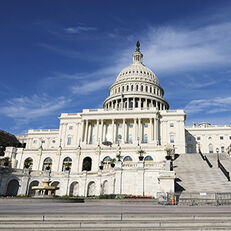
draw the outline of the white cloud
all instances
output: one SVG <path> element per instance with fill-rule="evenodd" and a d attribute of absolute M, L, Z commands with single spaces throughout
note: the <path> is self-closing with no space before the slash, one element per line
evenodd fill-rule
<path fill-rule="evenodd" d="M 30 97 L 23 97 L 13 98 L 7 101 L 7 105 L 3 106 L 1 109 L 0 113 L 6 115 L 4 116 L 10 117 L 22 123 L 26 123 L 32 120 L 35 120 L 41 117 L 46 116 L 64 107 L 68 102 L 69 104 L 70 100 L 65 98 L 65 97 L 52 98 L 47 96 L 48 95 L 37 96 L 39 95 L 34 95 Z"/>
<path fill-rule="evenodd" d="M 223 112 L 227 111 L 231 111 L 231 97 L 221 98 L 222 97 L 218 97 L 210 99 L 205 99 L 193 100 L 188 103 L 185 108 L 186 113 L 190 114 L 194 114 L 202 112 L 210 114 L 215 113 Z"/>
<path fill-rule="evenodd" d="M 64 29 L 67 33 L 72 34 L 78 34 L 82 32 L 95 31 L 98 29 L 94 27 L 82 26 L 77 26 L 75 27 L 68 27 Z"/>
<path fill-rule="evenodd" d="M 144 54 L 145 63 L 151 68 L 159 72 L 183 71 L 192 70 L 200 68 L 215 67 L 230 64 L 231 53 L 231 49 L 230 45 L 231 41 L 231 23 L 221 23 L 219 24 L 211 25 L 194 29 L 180 29 L 172 27 L 150 28 L 141 40 L 141 47 Z"/>

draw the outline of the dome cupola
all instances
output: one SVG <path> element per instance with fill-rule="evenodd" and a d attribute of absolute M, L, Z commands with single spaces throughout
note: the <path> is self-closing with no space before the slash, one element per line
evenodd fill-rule
<path fill-rule="evenodd" d="M 169 110 L 169 105 L 165 99 L 163 98 L 164 94 L 164 90 L 160 85 L 156 76 L 149 68 L 144 65 L 142 59 L 143 55 L 140 51 L 140 44 L 137 40 L 136 46 L 136 50 L 133 54 L 133 63 L 127 67 L 122 70 L 117 77 L 115 82 L 110 88 L 110 96 L 105 100 L 103 105 L 105 110 L 123 110 L 144 109 L 155 108 L 158 110 Z"/>

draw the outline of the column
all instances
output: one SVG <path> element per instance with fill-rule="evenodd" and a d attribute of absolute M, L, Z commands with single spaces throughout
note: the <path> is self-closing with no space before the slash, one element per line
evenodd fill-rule
<path fill-rule="evenodd" d="M 141 98 L 139 98 L 138 101 L 138 108 L 141 109 Z"/>
<path fill-rule="evenodd" d="M 143 107 L 147 108 L 148 107 L 147 104 L 147 97 L 145 100 L 145 106 Z"/>
<path fill-rule="evenodd" d="M 115 143 L 114 138 L 115 137 L 114 134 L 114 119 L 112 119 L 112 143 Z"/>
<path fill-rule="evenodd" d="M 156 137 L 156 141 L 158 145 L 159 143 L 159 127 L 158 118 L 155 118 L 155 131 L 156 135 L 155 133 Z"/>
<path fill-rule="evenodd" d="M 103 129 L 104 125 L 103 127 L 104 122 L 103 124 L 103 119 L 101 119 L 101 133 L 100 138 L 102 143 L 103 141 Z"/>
<path fill-rule="evenodd" d="M 138 136 L 141 143 L 143 139 L 142 138 L 141 125 L 141 118 L 138 118 Z"/>
<path fill-rule="evenodd" d="M 89 123 L 88 130 L 88 136 L 87 143 L 90 144 L 91 142 L 91 132 L 92 128 L 91 130 L 92 125 L 93 124 Z"/>
<path fill-rule="evenodd" d="M 153 140 L 153 127 L 152 118 L 150 118 L 150 137 L 151 143 Z"/>
<path fill-rule="evenodd" d="M 127 98 L 127 111 L 129 108 L 129 98 Z"/>
<path fill-rule="evenodd" d="M 125 119 L 123 119 L 123 138 L 122 136 L 123 140 L 122 138 L 124 144 L 125 142 Z"/>
<path fill-rule="evenodd" d="M 81 123 L 81 143 L 83 141 L 84 137 L 83 138 L 84 134 L 84 120 L 82 120 Z"/>
<path fill-rule="evenodd" d="M 134 141 L 137 141 L 137 120 L 135 117 L 134 122 Z"/>
<path fill-rule="evenodd" d="M 88 120 L 86 120 L 85 132 L 84 143 L 87 144 L 87 140 L 88 126 Z"/>
<path fill-rule="evenodd" d="M 96 130 L 97 128 L 96 133 L 96 137 L 97 141 L 96 141 L 98 144 L 99 136 L 99 119 L 97 119 L 97 126 Z"/>

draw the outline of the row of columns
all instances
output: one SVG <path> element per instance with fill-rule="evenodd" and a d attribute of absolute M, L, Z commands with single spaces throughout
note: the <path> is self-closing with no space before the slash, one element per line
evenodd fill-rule
<path fill-rule="evenodd" d="M 86 120 L 82 120 L 82 132 L 81 130 L 82 137 L 82 141 L 84 144 L 88 144 L 92 143 L 93 127 L 95 124 L 96 126 L 96 142 L 102 141 L 101 142 L 108 140 L 107 139 L 108 132 L 107 129 L 107 125 L 111 125 L 112 126 L 111 131 L 111 139 L 112 143 L 114 143 L 118 142 L 118 127 L 121 123 L 116 123 L 116 119 L 111 119 L 108 123 L 108 119 L 104 119 L 93 121 L 89 121 L 87 118 Z M 133 123 L 133 128 L 132 133 L 133 143 L 135 143 L 139 141 L 142 142 L 144 137 L 143 131 L 143 127 L 144 125 L 142 122 L 142 118 L 134 118 L 132 123 L 126 123 L 126 119 L 122 119 L 122 133 L 121 132 L 122 138 L 122 143 L 124 143 L 128 142 L 129 138 L 128 127 L 126 127 Z M 149 118 L 149 131 L 148 142 L 159 144 L 160 131 L 159 127 L 159 119 L 155 117 L 156 118 Z M 121 122 L 121 119 L 117 119 L 120 120 Z"/>
<path fill-rule="evenodd" d="M 156 108 L 159 110 L 167 110 L 167 105 L 158 101 L 145 98 L 138 98 L 135 97 L 131 98 L 123 98 L 110 101 L 105 105 L 105 109 L 107 110 L 120 109 L 127 109 L 144 108 Z"/>

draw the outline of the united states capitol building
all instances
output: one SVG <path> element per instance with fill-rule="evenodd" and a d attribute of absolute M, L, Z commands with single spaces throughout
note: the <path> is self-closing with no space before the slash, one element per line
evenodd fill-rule
<path fill-rule="evenodd" d="M 19 137 L 20 141 L 25 142 L 27 147 L 21 148 L 7 147 L 4 158 L 9 156 L 12 170 L 10 174 L 4 173 L 0 176 L 0 195 L 27 195 L 33 193 L 32 186 L 40 185 L 44 179 L 49 179 L 52 185 L 60 188 L 55 195 L 88 196 L 110 194 L 119 194 L 158 197 L 158 193 L 174 193 L 175 173 L 171 167 L 171 160 L 177 154 L 198 153 L 199 148 L 204 153 L 213 153 L 217 151 L 228 154 L 231 141 L 231 125 L 215 126 L 208 123 L 194 124 L 190 127 L 185 127 L 186 115 L 184 110 L 170 110 L 168 102 L 164 97 L 164 90 L 160 84 L 156 75 L 147 67 L 142 62 L 143 55 L 138 41 L 136 50 L 132 55 L 133 59 L 132 64 L 125 68 L 120 72 L 109 90 L 109 95 L 103 103 L 103 109 L 86 109 L 78 113 L 62 113 L 59 118 L 60 124 L 58 129 L 29 130 L 26 136 Z"/>

